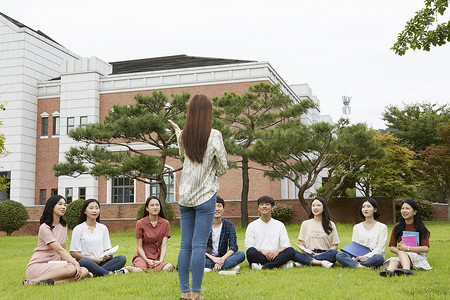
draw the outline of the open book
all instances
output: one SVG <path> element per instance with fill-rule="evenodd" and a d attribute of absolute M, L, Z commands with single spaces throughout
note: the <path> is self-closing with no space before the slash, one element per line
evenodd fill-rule
<path fill-rule="evenodd" d="M 305 253 L 311 255 L 315 254 L 314 253 L 313 251 L 303 246 L 297 245 L 299 244 L 293 244 L 296 246 L 300 249 Z"/>
<path fill-rule="evenodd" d="M 112 254 L 118 250 L 119 246 L 120 245 L 118 245 L 114 247 L 109 249 L 103 253 L 100 257 L 101 258 L 105 257 L 106 256 Z"/>

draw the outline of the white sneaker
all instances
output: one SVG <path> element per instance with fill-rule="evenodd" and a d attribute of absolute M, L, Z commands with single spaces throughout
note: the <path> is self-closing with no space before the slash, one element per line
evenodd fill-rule
<path fill-rule="evenodd" d="M 254 270 L 262 270 L 262 265 L 258 263 L 252 263 L 251 265 L 251 269 Z"/>
<path fill-rule="evenodd" d="M 126 274 L 130 272 L 126 269 L 118 269 L 120 270 L 116 270 L 113 272 L 115 275 L 122 274 Z"/>
<path fill-rule="evenodd" d="M 322 266 L 327 268 L 331 268 L 333 265 L 334 264 L 328 261 L 324 260 L 322 261 L 321 262 Z"/>
<path fill-rule="evenodd" d="M 231 268 L 231 270 L 236 270 L 237 272 L 240 268 L 240 266 L 239 265 L 234 266 L 236 267 Z"/>
<path fill-rule="evenodd" d="M 207 273 L 213 271 L 213 269 L 209 268 L 204 268 L 204 273 Z"/>
<path fill-rule="evenodd" d="M 92 272 L 88 272 L 88 277 L 92 278 L 93 277 L 93 273 Z"/>
<path fill-rule="evenodd" d="M 293 263 L 292 262 L 288 262 L 284 264 L 279 267 L 282 268 L 288 269 L 293 267 Z"/>
<path fill-rule="evenodd" d="M 294 266 L 298 267 L 302 267 L 304 265 L 300 264 L 302 263 L 294 262 Z"/>

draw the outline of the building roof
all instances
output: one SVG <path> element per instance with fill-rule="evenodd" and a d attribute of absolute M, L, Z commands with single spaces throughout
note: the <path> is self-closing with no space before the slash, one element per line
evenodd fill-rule
<path fill-rule="evenodd" d="M 60 44 L 41 31 L 39 30 L 35 30 L 14 19 L 0 12 L 0 16 L 2 16 L 8 20 L 15 25 L 21 28 L 27 28 L 36 33 L 46 38 L 47 39 L 52 41 L 59 45 L 61 45 Z"/>
<path fill-rule="evenodd" d="M 113 67 L 112 75 L 154 71 L 200 67 L 233 64 L 255 62 L 255 61 L 231 59 L 215 58 L 203 57 L 189 56 L 182 54 L 184 55 L 178 55 L 161 57 L 141 59 L 124 61 L 110 62 Z"/>

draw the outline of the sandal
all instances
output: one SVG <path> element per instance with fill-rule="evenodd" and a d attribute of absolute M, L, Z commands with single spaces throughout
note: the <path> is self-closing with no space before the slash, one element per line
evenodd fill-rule
<path fill-rule="evenodd" d="M 404 275 L 414 275 L 414 274 L 411 270 L 407 269 L 395 269 L 394 271 L 395 275 L 399 275 L 397 276 Z"/>
<path fill-rule="evenodd" d="M 24 286 L 28 286 L 35 285 L 35 283 L 31 280 L 24 280 L 23 282 L 22 280 L 22 285 Z"/>
<path fill-rule="evenodd" d="M 383 270 L 379 272 L 379 275 L 383 277 L 389 277 L 387 276 L 391 277 L 394 276 L 394 272 L 387 270 Z"/>
<path fill-rule="evenodd" d="M 43 280 L 39 281 L 38 285 L 54 285 L 55 282 L 54 279 L 45 279 L 47 280 Z"/>

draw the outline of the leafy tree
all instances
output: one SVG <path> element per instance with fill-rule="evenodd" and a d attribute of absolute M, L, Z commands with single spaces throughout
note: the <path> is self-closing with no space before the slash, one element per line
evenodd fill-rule
<path fill-rule="evenodd" d="M 385 152 L 385 157 L 371 159 L 359 170 L 350 175 L 340 189 L 341 194 L 347 189 L 356 187 L 364 197 L 381 196 L 385 196 L 394 198 L 407 195 L 411 197 L 415 194 L 417 179 L 414 172 L 416 163 L 415 158 L 415 153 L 407 148 L 399 145 L 397 140 L 391 133 L 384 134 L 375 131 L 374 139 L 380 143 Z M 342 175 L 346 173 L 345 164 L 342 170 L 335 175 L 338 181 Z"/>
<path fill-rule="evenodd" d="M 421 160 L 420 169 L 425 179 L 425 183 L 423 186 L 424 190 L 430 193 L 436 192 L 436 197 L 438 202 L 446 202 L 450 204 L 450 121 L 445 124 L 442 124 L 439 129 L 439 133 L 444 142 L 444 145 L 430 145 L 425 150 L 420 152 L 421 156 Z"/>
<path fill-rule="evenodd" d="M 6 140 L 6 139 L 5 135 L 2 133 L 0 133 L 0 158 L 4 157 L 10 153 L 6 150 L 5 144 Z M 9 183 L 6 179 L 6 176 L 0 176 L 0 191 L 2 191 L 6 189 L 8 187 Z M 0 110 L 5 110 L 6 103 L 4 102 L 2 103 L 0 103 Z M 3 126 L 3 123 L 0 119 L 0 127 Z"/>
<path fill-rule="evenodd" d="M 78 225 L 78 223 L 83 204 L 84 204 L 85 200 L 83 199 L 79 199 L 74 201 L 73 201 L 67 205 L 66 214 L 65 212 L 64 219 L 66 220 L 68 228 L 72 230 L 74 229 L 74 227 Z"/>
<path fill-rule="evenodd" d="M 394 131 L 394 136 L 398 138 L 401 143 L 417 153 L 419 151 L 425 150 L 427 146 L 434 144 L 439 145 L 444 142 L 438 133 L 438 124 L 448 122 L 450 119 L 450 108 L 448 104 L 440 106 L 423 102 L 424 103 L 406 104 L 403 109 L 396 106 L 388 105 L 382 115 L 383 120 L 386 121 L 386 125 Z"/>
<path fill-rule="evenodd" d="M 141 182 L 159 184 L 160 190 L 159 198 L 165 203 L 167 190 L 163 175 L 180 170 L 165 170 L 164 166 L 168 156 L 177 157 L 176 137 L 167 120 L 171 119 L 179 124 L 184 123 L 187 104 L 190 96 L 187 92 L 180 95 L 172 95 L 171 103 L 168 97 L 161 92 L 154 91 L 152 95 L 138 94 L 133 98 L 137 101 L 135 105 L 114 105 L 102 123 L 89 124 L 84 128 L 78 128 L 70 132 L 69 136 L 78 142 L 82 142 L 86 145 L 71 148 L 65 155 L 66 161 L 53 166 L 56 176 L 66 175 L 76 177 L 82 174 L 89 174 L 95 176 L 114 176 L 121 175 Z M 157 150 L 159 155 L 155 156 L 148 154 L 149 150 L 142 150 L 142 144 Z M 124 150 L 119 152 L 114 152 L 107 150 L 110 145 L 122 146 Z"/>
<path fill-rule="evenodd" d="M 6 232 L 9 237 L 13 232 L 18 230 L 25 225 L 29 217 L 29 215 L 25 207 L 19 202 L 11 200 L 6 200 L 0 204 L 0 231 Z"/>
<path fill-rule="evenodd" d="M 397 41 L 391 49 L 398 55 L 404 55 L 408 49 L 430 51 L 431 46 L 441 46 L 450 41 L 450 21 L 438 23 L 438 15 L 443 15 L 448 7 L 449 0 L 425 0 L 423 9 L 417 12 L 415 16 L 409 21 L 407 23 L 404 30 L 398 35 Z"/>
<path fill-rule="evenodd" d="M 255 145 L 255 150 L 265 155 L 259 157 L 258 162 L 270 168 L 265 174 L 272 177 L 287 178 L 298 188 L 298 199 L 307 213 L 311 211 L 305 200 L 304 193 L 311 188 L 323 172 L 327 172 L 329 180 L 328 186 L 324 191 L 322 196 L 328 198 L 339 189 L 349 175 L 358 170 L 369 161 L 383 156 L 384 152 L 379 143 L 374 138 L 374 132 L 368 129 L 365 124 L 358 124 L 346 127 L 346 121 L 342 120 L 336 125 L 323 122 L 307 126 L 298 120 L 289 120 L 273 129 L 267 131 Z M 346 164 L 347 169 L 338 182 L 334 183 L 333 174 L 343 164 Z"/>
<path fill-rule="evenodd" d="M 265 154 L 256 150 L 252 147 L 259 135 L 265 131 L 290 118 L 298 118 L 310 108 L 316 107 L 312 100 L 306 99 L 296 103 L 287 95 L 282 92 L 279 85 L 273 85 L 261 83 L 250 87 L 246 93 L 242 95 L 231 93 L 226 93 L 221 97 L 214 98 L 215 111 L 214 113 L 216 118 L 215 127 L 222 131 L 225 146 L 229 154 L 241 157 L 238 161 L 233 162 L 232 166 L 242 169 L 241 214 L 241 226 L 245 228 L 248 224 L 249 169 L 258 169 L 248 165 L 250 161 L 257 161 L 257 157 Z"/>

